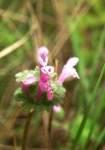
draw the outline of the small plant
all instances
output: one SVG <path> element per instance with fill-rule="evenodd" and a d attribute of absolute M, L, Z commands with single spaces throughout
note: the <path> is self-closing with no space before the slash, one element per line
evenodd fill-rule
<path fill-rule="evenodd" d="M 39 48 L 38 53 L 39 66 L 35 66 L 37 67 L 33 70 L 26 70 L 22 72 L 17 73 L 15 77 L 16 77 L 16 82 L 18 82 L 20 86 L 21 87 L 17 89 L 15 93 L 15 97 L 16 101 L 22 102 L 22 106 L 24 111 L 30 111 L 34 110 L 41 111 L 45 110 L 50 111 L 54 105 L 56 105 L 61 104 L 65 93 L 65 89 L 62 85 L 65 79 L 70 76 L 73 78 L 79 78 L 75 68 L 73 68 L 77 63 L 78 62 L 78 58 L 73 58 L 69 59 L 66 65 L 64 65 L 63 69 L 60 76 L 59 76 L 58 80 L 54 78 L 58 75 L 54 71 L 54 67 L 50 66 L 47 66 L 48 60 L 48 50 L 47 48 L 43 46 L 44 47 Z"/>
<path fill-rule="evenodd" d="M 43 46 L 38 49 L 38 56 L 39 66 L 35 66 L 37 67 L 33 70 L 26 70 L 22 72 L 17 73 L 15 77 L 16 77 L 16 83 L 17 81 L 20 86 L 16 91 L 15 94 L 15 99 L 17 102 L 21 102 L 22 104 L 23 111 L 28 112 L 29 114 L 33 112 L 34 110 L 37 111 L 41 111 L 45 110 L 47 111 L 51 111 L 54 106 L 58 106 L 63 103 L 63 98 L 65 94 L 66 91 L 62 84 L 67 77 L 76 78 L 80 79 L 79 78 L 78 74 L 75 69 L 74 66 L 78 63 L 79 59 L 75 57 L 69 59 L 65 65 L 64 66 L 62 71 L 60 75 L 57 80 L 57 74 L 58 73 L 54 72 L 54 67 L 52 66 L 47 66 L 48 62 L 48 54 L 49 52 L 47 48 Z M 25 147 L 26 143 L 22 145 Z"/>

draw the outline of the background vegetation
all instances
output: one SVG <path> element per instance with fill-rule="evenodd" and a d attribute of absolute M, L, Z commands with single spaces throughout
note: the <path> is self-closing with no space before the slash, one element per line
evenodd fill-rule
<path fill-rule="evenodd" d="M 58 64 L 58 73 L 60 74 L 61 70 L 67 59 L 73 56 L 79 57 L 80 60 L 77 67 L 78 73 L 80 76 L 80 80 L 76 79 L 72 81 L 69 80 L 64 83 L 67 92 L 64 99 L 63 107 L 64 111 L 57 114 L 53 114 L 52 129 L 51 135 L 52 139 L 52 147 L 57 149 L 74 150 L 105 150 L 105 142 L 104 144 L 105 136 L 105 83 L 105 66 L 103 67 L 105 60 L 105 0 L 7 0 L 0 0 L 0 76 L 0 150 L 17 150 L 17 147 L 20 147 L 22 142 L 22 137 L 26 115 L 21 108 L 21 104 L 17 104 L 14 99 L 14 92 L 17 87 L 14 76 L 18 72 L 27 69 L 33 69 L 37 64 L 37 50 L 39 46 L 44 45 L 48 47 L 50 51 L 49 64 L 56 65 Z M 46 132 L 46 123 L 47 119 L 45 114 L 35 112 L 31 123 L 29 135 L 28 146 L 29 147 L 38 149 L 39 147 L 43 149 L 47 147 Z"/>

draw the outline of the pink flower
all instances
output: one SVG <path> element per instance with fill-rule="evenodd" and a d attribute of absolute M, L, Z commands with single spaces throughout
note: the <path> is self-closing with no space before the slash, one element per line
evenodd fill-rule
<path fill-rule="evenodd" d="M 58 81 L 60 84 L 63 84 L 64 80 L 69 77 L 74 78 L 78 78 L 79 79 L 80 78 L 77 72 L 76 73 L 76 69 L 73 67 L 78 63 L 79 59 L 75 57 L 71 58 L 70 58 L 64 66 L 61 73 L 59 78 Z"/>
<path fill-rule="evenodd" d="M 47 92 L 47 98 L 48 100 L 52 100 L 53 98 L 53 93 L 51 85 L 49 81 L 50 80 L 50 76 L 49 75 L 54 72 L 54 67 L 51 66 L 47 66 L 48 62 L 48 55 L 49 51 L 48 50 L 45 46 L 43 46 L 39 48 L 38 51 L 38 58 L 40 66 L 40 77 L 38 87 L 38 97 L 39 101 L 42 95 L 42 92 L 45 92 L 43 91 Z M 79 79 L 78 73 L 77 73 L 75 68 L 73 67 L 78 63 L 79 59 L 75 57 L 74 57 L 70 59 L 69 59 L 65 65 L 64 66 L 60 76 L 58 80 L 58 83 L 62 85 L 62 84 L 67 77 L 77 78 Z"/>
<path fill-rule="evenodd" d="M 26 80 L 21 82 L 21 86 L 23 90 L 27 96 L 29 95 L 29 91 L 28 87 L 34 84 L 35 84 L 35 83 L 37 80 L 35 76 L 31 75 L 27 76 L 27 78 L 25 79 Z"/>
<path fill-rule="evenodd" d="M 40 78 L 38 86 L 38 97 L 39 101 L 42 95 L 42 92 L 46 91 L 47 93 L 47 98 L 48 100 L 52 100 L 53 98 L 53 94 L 51 86 L 50 82 L 49 84 L 50 76 L 46 74 L 48 73 L 53 73 L 54 71 L 54 67 L 50 66 L 47 66 L 48 60 L 48 53 L 49 53 L 48 49 L 44 46 L 43 46 L 39 48 L 38 51 L 38 58 L 40 66 Z"/>
<path fill-rule="evenodd" d="M 50 76 L 46 74 L 42 74 L 39 81 L 38 90 L 38 97 L 39 101 L 42 95 L 42 92 L 46 91 L 47 93 L 47 98 L 48 100 L 52 100 L 53 98 L 53 92 L 51 86 L 50 82 L 49 84 Z"/>

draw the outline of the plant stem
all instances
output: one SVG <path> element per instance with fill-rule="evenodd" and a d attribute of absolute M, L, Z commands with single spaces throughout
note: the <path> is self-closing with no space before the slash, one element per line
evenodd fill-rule
<path fill-rule="evenodd" d="M 22 150 L 26 150 L 26 146 L 28 137 L 28 133 L 31 120 L 33 113 L 33 111 L 32 111 L 28 113 L 26 120 L 24 131 L 23 136 L 22 149 Z"/>
<path fill-rule="evenodd" d="M 49 150 L 51 150 L 51 144 L 52 146 L 51 141 L 51 135 L 52 123 L 53 114 L 53 110 L 51 110 L 50 114 L 49 119 L 48 132 L 49 144 Z"/>

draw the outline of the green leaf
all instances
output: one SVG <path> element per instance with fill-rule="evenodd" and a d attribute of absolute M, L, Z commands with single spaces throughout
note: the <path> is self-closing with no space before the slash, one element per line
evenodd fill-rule
<path fill-rule="evenodd" d="M 63 103 L 62 99 L 57 96 L 55 96 L 50 102 L 47 98 L 47 93 L 45 92 L 43 92 L 42 96 L 40 101 L 35 101 L 36 96 L 37 98 L 37 93 L 38 81 L 36 84 L 28 87 L 30 92 L 30 95 L 28 96 L 26 96 L 23 92 L 21 88 L 18 88 L 15 93 L 15 99 L 18 101 L 23 101 L 22 105 L 23 111 L 27 112 L 33 109 L 36 109 L 34 110 L 41 112 L 39 111 L 44 111 L 44 110 L 48 111 L 52 111 L 51 110 L 54 105 L 58 105 L 62 103 Z M 58 86 L 61 88 L 63 87 Z"/>
<path fill-rule="evenodd" d="M 58 84 L 59 83 L 55 80 L 51 80 L 50 83 L 51 81 L 51 86 L 54 93 L 54 95 L 55 95 L 62 98 L 64 97 L 66 91 L 64 87 L 62 85 Z"/>
<path fill-rule="evenodd" d="M 35 110 L 38 112 L 44 111 L 44 110 L 48 111 L 48 112 L 52 110 L 52 108 L 54 105 L 58 105 L 62 103 L 63 103 L 62 99 L 58 98 L 60 97 L 54 97 L 50 102 L 47 98 L 47 96 L 46 92 L 44 92 L 41 99 L 35 106 Z"/>
<path fill-rule="evenodd" d="M 34 110 L 35 106 L 34 102 L 26 101 L 25 100 L 22 104 L 23 111 L 25 112 L 29 112 L 30 110 Z"/>
<path fill-rule="evenodd" d="M 40 77 L 40 70 L 38 66 L 37 65 L 34 71 L 34 74 L 37 79 L 41 78 Z"/>
<path fill-rule="evenodd" d="M 63 100 L 62 99 L 58 97 L 54 97 L 52 101 L 51 101 L 53 105 L 58 105 L 63 103 Z"/>
<path fill-rule="evenodd" d="M 19 102 L 24 101 L 26 100 L 26 97 L 21 88 L 18 88 L 15 92 L 14 96 L 16 101 L 21 101 Z"/>

